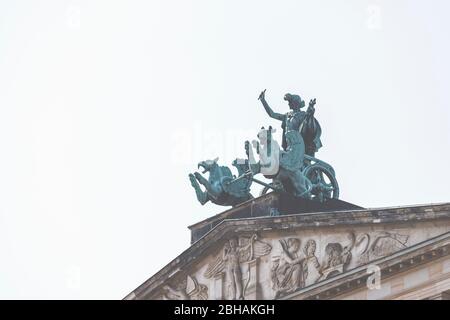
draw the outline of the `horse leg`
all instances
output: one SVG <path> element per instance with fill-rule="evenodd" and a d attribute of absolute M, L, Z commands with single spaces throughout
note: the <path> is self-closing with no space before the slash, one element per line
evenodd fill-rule
<path fill-rule="evenodd" d="M 198 201 L 203 205 L 208 202 L 209 198 L 208 196 L 208 192 L 203 192 L 200 187 L 199 183 L 197 181 L 196 176 L 192 175 L 194 174 L 189 174 L 189 178 L 192 186 L 195 190 Z"/>
<path fill-rule="evenodd" d="M 307 191 L 308 191 L 308 185 L 306 179 L 306 177 L 302 174 L 300 170 L 293 173 L 290 177 L 291 183 L 293 187 L 295 196 L 300 197 L 307 198 L 311 197 Z"/>
<path fill-rule="evenodd" d="M 194 173 L 194 174 L 200 184 L 201 184 L 205 187 L 208 194 L 208 195 L 214 197 L 212 198 L 217 198 L 220 194 L 220 190 L 216 190 L 218 189 L 212 185 L 208 180 L 199 173 L 197 172 Z"/>
<path fill-rule="evenodd" d="M 198 182 L 206 187 L 208 186 L 206 185 L 210 185 L 209 181 L 199 173 L 197 172 L 195 172 L 194 174 L 195 178 L 199 181 Z"/>

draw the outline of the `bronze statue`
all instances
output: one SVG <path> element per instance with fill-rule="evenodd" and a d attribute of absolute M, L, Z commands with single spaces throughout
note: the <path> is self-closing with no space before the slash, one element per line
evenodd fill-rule
<path fill-rule="evenodd" d="M 321 128 L 319 123 L 314 116 L 315 110 L 314 106 L 316 103 L 316 99 L 310 100 L 309 106 L 306 112 L 301 110 L 305 106 L 305 102 L 300 96 L 288 93 L 284 96 L 284 100 L 288 101 L 288 104 L 291 111 L 284 114 L 274 112 L 270 107 L 265 99 L 265 90 L 260 94 L 258 99 L 262 102 L 264 108 L 270 117 L 277 120 L 282 121 L 283 136 L 282 147 L 285 151 L 288 146 L 286 139 L 286 132 L 291 131 L 297 131 L 301 133 L 305 144 L 305 153 L 308 155 L 313 157 L 322 145 L 320 138 L 321 134 Z"/>
<path fill-rule="evenodd" d="M 272 134 L 273 130 L 270 126 L 268 130 L 262 128 L 258 135 L 259 141 L 252 141 L 260 160 L 256 161 L 253 148 L 250 148 L 250 143 L 246 141 L 246 152 L 249 158 L 249 163 L 259 164 L 260 170 L 252 174 L 262 173 L 265 177 L 273 180 L 273 185 L 283 186 L 284 190 L 298 197 L 302 197 L 309 198 L 309 194 L 313 186 L 309 179 L 303 173 L 305 148 L 300 132 L 292 130 L 285 133 L 287 146 L 285 151 L 279 149 L 279 144 L 273 139 Z M 263 171 L 265 163 L 270 170 Z M 270 156 L 266 155 L 270 152 Z"/>
<path fill-rule="evenodd" d="M 226 166 L 218 166 L 218 158 L 215 159 L 202 161 L 198 164 L 198 168 L 203 168 L 202 174 L 209 173 L 208 179 L 201 175 L 198 171 L 193 174 L 189 174 L 189 178 L 194 189 L 198 200 L 203 205 L 209 201 L 210 201 L 218 205 L 231 206 L 235 206 L 254 197 L 250 194 L 250 187 L 253 181 L 246 179 L 237 179 L 232 173 L 230 169 Z M 233 163 L 233 164 L 238 170 L 239 175 L 243 174 L 245 163 L 240 164 L 237 158 Z M 200 184 L 204 186 L 206 190 L 204 191 L 201 189 Z"/>
<path fill-rule="evenodd" d="M 265 89 L 258 97 L 269 116 L 282 122 L 282 142 L 281 147 L 272 136 L 275 131 L 270 125 L 267 131 L 263 126 L 257 135 L 258 140 L 244 142 L 247 159 L 237 159 L 232 163 L 238 170 L 238 177 L 234 176 L 228 167 L 218 165 L 217 160 L 208 160 L 200 162 L 198 166 L 204 168 L 203 173 L 209 172 L 208 180 L 198 172 L 188 175 L 192 186 L 195 190 L 197 198 L 202 205 L 210 201 L 218 205 L 231 206 L 236 206 L 253 198 L 250 192 L 252 182 L 265 186 L 260 195 L 266 194 L 270 189 L 280 193 L 287 193 L 299 198 L 303 198 L 321 202 L 339 198 L 339 189 L 334 170 L 330 164 L 313 157 L 322 145 L 320 138 L 321 134 L 321 128 L 314 116 L 316 99 L 311 99 L 306 112 L 300 109 L 305 108 L 305 103 L 300 96 L 288 93 L 284 97 L 288 104 L 291 111 L 284 114 L 274 112 L 269 106 L 265 99 Z M 257 173 L 273 181 L 269 183 L 259 180 L 254 177 Z M 200 184 L 206 187 L 206 192 L 201 189 Z M 255 160 L 254 148 L 259 160 Z"/>

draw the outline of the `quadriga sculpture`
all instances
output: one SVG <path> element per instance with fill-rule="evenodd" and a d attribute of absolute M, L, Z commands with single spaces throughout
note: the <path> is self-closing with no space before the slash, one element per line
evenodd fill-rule
<path fill-rule="evenodd" d="M 250 187 L 253 181 L 264 186 L 261 194 L 265 194 L 271 189 L 277 192 L 287 192 L 295 197 L 309 199 L 320 202 L 324 202 L 328 199 L 339 199 L 339 189 L 334 170 L 330 165 L 314 157 L 314 155 L 322 145 L 320 138 L 321 134 L 321 127 L 314 116 L 316 100 L 312 99 L 306 112 L 301 110 L 306 105 L 299 95 L 286 94 L 284 98 L 287 102 L 291 111 L 284 114 L 277 113 L 272 110 L 265 99 L 265 90 L 258 96 L 264 108 L 270 117 L 282 122 L 282 149 L 272 135 L 276 130 L 262 128 L 257 135 L 258 141 L 246 142 L 245 147 L 248 160 L 236 159 L 232 164 L 238 169 L 238 177 L 234 176 L 229 168 L 217 164 L 218 159 L 201 161 L 198 165 L 204 169 L 203 174 L 210 173 L 207 179 L 198 172 L 188 175 L 199 201 L 202 205 L 210 201 L 216 204 L 226 206 L 234 206 L 253 198 L 250 192 Z M 273 181 L 268 183 L 253 178 L 258 173 Z M 206 187 L 204 192 L 200 186 Z"/>

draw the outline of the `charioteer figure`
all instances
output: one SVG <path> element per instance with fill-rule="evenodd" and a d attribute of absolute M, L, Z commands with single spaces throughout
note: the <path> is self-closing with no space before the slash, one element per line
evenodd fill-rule
<path fill-rule="evenodd" d="M 319 123 L 314 116 L 316 99 L 310 100 L 309 106 L 306 112 L 301 110 L 301 109 L 305 107 L 305 102 L 299 95 L 289 94 L 289 93 L 284 96 L 284 100 L 288 102 L 289 107 L 291 111 L 284 114 L 274 112 L 270 107 L 265 99 L 265 90 L 260 93 L 259 99 L 262 103 L 264 108 L 270 117 L 277 120 L 282 121 L 282 127 L 283 131 L 282 140 L 282 146 L 283 150 L 286 150 L 288 146 L 286 138 L 286 132 L 291 131 L 297 131 L 301 133 L 305 144 L 305 153 L 308 155 L 313 157 L 322 145 L 320 138 L 321 134 L 321 128 Z"/>

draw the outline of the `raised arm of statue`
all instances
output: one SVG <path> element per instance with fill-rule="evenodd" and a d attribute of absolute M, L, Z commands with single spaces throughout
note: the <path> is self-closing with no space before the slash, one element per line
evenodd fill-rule
<path fill-rule="evenodd" d="M 265 99 L 265 92 L 267 90 L 265 90 L 263 91 L 262 91 L 258 99 L 260 100 L 263 105 L 263 106 L 267 113 L 270 117 L 278 120 L 283 121 L 285 116 L 284 114 L 277 113 L 272 110 Z"/>

